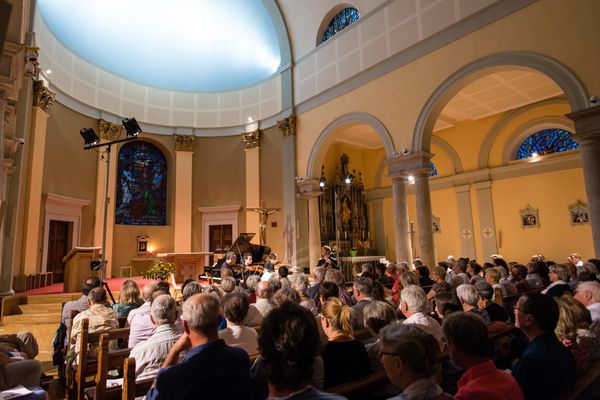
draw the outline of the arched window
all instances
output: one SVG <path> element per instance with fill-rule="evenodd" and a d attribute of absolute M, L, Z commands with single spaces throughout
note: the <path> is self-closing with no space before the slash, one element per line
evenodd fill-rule
<path fill-rule="evenodd" d="M 434 163 L 431 160 L 430 162 L 429 167 L 431 170 L 431 171 L 428 176 L 431 177 L 433 177 L 438 176 L 438 172 L 436 167 Z"/>
<path fill-rule="evenodd" d="M 350 7 L 343 9 L 334 16 L 328 25 L 323 34 L 321 42 L 322 43 L 328 40 L 338 32 L 355 22 L 361 17 L 357 9 Z"/>
<path fill-rule="evenodd" d="M 562 129 L 544 129 L 533 134 L 525 139 L 518 149 L 516 156 L 517 160 L 527 158 L 538 155 L 542 155 L 563 152 L 577 149 L 579 145 L 572 137 L 570 132 Z"/>
<path fill-rule="evenodd" d="M 119 153 L 118 165 L 115 212 L 115 223 L 127 225 L 166 225 L 166 209 L 167 165 L 164 155 L 157 147 L 150 143 L 142 141 L 133 141 L 123 145 Z"/>

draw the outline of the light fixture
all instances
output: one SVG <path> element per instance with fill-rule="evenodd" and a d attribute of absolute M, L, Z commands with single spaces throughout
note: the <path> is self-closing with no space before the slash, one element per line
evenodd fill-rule
<path fill-rule="evenodd" d="M 352 183 L 353 179 L 354 178 L 352 174 L 348 173 L 344 179 L 344 182 L 349 185 Z"/>
<path fill-rule="evenodd" d="M 414 184 L 415 183 L 415 179 L 413 175 L 409 175 L 406 177 L 406 181 L 410 184 Z"/>
<path fill-rule="evenodd" d="M 327 182 L 327 181 L 324 174 L 324 166 L 322 166 L 321 176 L 319 182 L 319 184 L 320 188 L 324 188 L 326 186 Z"/>
<path fill-rule="evenodd" d="M 531 155 L 531 157 L 536 158 L 540 155 L 536 152 L 532 152 Z"/>
<path fill-rule="evenodd" d="M 92 128 L 83 128 L 79 131 L 84 140 L 84 148 L 90 146 L 92 146 L 98 143 L 100 139 Z"/>
<path fill-rule="evenodd" d="M 122 124 L 125 128 L 127 132 L 127 136 L 130 137 L 135 137 L 140 133 L 143 131 L 141 129 L 135 118 L 126 118 L 122 120 Z"/>
<path fill-rule="evenodd" d="M 52 74 L 52 69 L 49 68 L 45 70 L 45 73 L 48 75 Z"/>

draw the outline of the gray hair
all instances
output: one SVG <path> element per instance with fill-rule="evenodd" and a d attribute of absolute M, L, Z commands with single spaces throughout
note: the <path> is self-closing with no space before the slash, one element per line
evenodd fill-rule
<path fill-rule="evenodd" d="M 215 297 L 210 295 L 200 294 L 196 294 L 184 302 L 182 308 L 182 319 L 187 322 L 188 327 L 195 332 L 203 333 L 209 333 L 214 330 L 217 330 L 221 320 L 220 301 Z M 198 301 L 198 296 L 202 296 L 202 301 Z"/>
<path fill-rule="evenodd" d="M 465 303 L 472 306 L 477 306 L 480 296 L 479 292 L 476 287 L 470 284 L 462 284 L 457 287 L 456 292 L 458 298 Z"/>
<path fill-rule="evenodd" d="M 366 296 L 372 296 L 373 292 L 373 282 L 371 278 L 364 277 L 360 277 L 354 280 L 354 287 L 359 291 Z"/>
<path fill-rule="evenodd" d="M 344 279 L 343 275 L 339 270 L 331 268 L 332 269 L 327 269 L 325 273 L 324 281 L 329 281 L 335 283 L 339 285 L 343 285 L 344 283 Z"/>
<path fill-rule="evenodd" d="M 562 280 L 566 282 L 569 280 L 570 274 L 567 266 L 562 264 L 558 264 L 551 266 L 549 269 L 550 273 L 551 272 L 557 273 L 556 274 L 560 280 Z"/>
<path fill-rule="evenodd" d="M 482 298 L 483 298 L 487 300 L 491 300 L 494 294 L 494 290 L 493 288 L 490 284 L 483 280 L 478 280 L 474 285 L 475 287 L 478 291 Z"/>
<path fill-rule="evenodd" d="M 417 276 L 414 272 L 410 271 L 406 271 L 401 273 L 399 278 L 402 285 L 404 287 L 411 285 L 418 285 L 419 281 Z"/>
<path fill-rule="evenodd" d="M 301 273 L 296 273 L 298 274 L 293 274 L 290 278 L 291 283 L 293 288 L 299 292 L 299 293 L 303 293 L 307 290 L 308 286 L 308 279 L 305 274 Z"/>
<path fill-rule="evenodd" d="M 600 303 L 600 283 L 596 281 L 585 281 L 583 282 L 582 282 L 577 285 L 576 292 L 584 291 L 588 291 L 591 293 L 591 297 L 594 302 L 599 303 Z"/>
<path fill-rule="evenodd" d="M 236 282 L 235 278 L 229 276 L 224 278 L 221 281 L 221 287 L 223 291 L 228 293 L 232 292 L 235 288 L 237 283 Z"/>
<path fill-rule="evenodd" d="M 366 304 L 363 310 L 364 322 L 363 320 L 364 325 L 376 333 L 379 333 L 380 329 L 392 322 L 397 320 L 397 315 L 395 309 L 388 303 L 384 301 L 373 301 Z"/>
<path fill-rule="evenodd" d="M 410 371 L 423 378 L 431 377 L 436 371 L 436 367 L 439 362 L 439 345 L 434 336 L 424 331 L 416 325 L 412 324 L 392 323 L 382 329 L 381 334 L 381 349 L 396 355 L 401 358 Z"/>
<path fill-rule="evenodd" d="M 146 302 L 151 302 L 152 300 L 152 294 L 157 290 L 157 286 L 156 282 L 147 282 L 142 289 L 142 299 Z"/>
<path fill-rule="evenodd" d="M 316 281 L 322 281 L 325 275 L 325 268 L 323 267 L 315 267 L 313 270 L 313 274 L 315 278 Z"/>
<path fill-rule="evenodd" d="M 259 282 L 255 290 L 257 298 L 260 298 L 269 299 L 272 297 L 273 293 L 273 288 L 269 281 L 262 281 L 264 282 Z"/>
<path fill-rule="evenodd" d="M 495 266 L 494 269 L 498 271 L 500 274 L 501 278 L 505 278 L 509 275 L 508 274 L 505 268 L 501 266 Z"/>
<path fill-rule="evenodd" d="M 249 289 L 255 289 L 255 288 L 258 284 L 260 281 L 260 276 L 252 274 L 247 277 L 245 283 L 246 281 L 246 287 Z"/>
<path fill-rule="evenodd" d="M 173 324 L 177 317 L 177 305 L 175 300 L 169 295 L 159 295 L 152 303 L 151 308 L 151 314 L 155 323 L 158 325 Z"/>
<path fill-rule="evenodd" d="M 87 297 L 89 301 L 93 304 L 103 304 L 107 301 L 106 292 L 102 287 L 94 287 L 96 288 L 91 289 Z"/>
<path fill-rule="evenodd" d="M 188 300 L 187 299 L 195 294 L 202 293 L 203 289 L 201 285 L 197 282 L 196 281 L 192 281 L 187 284 L 184 288 L 183 292 L 183 296 L 184 300 Z"/>
<path fill-rule="evenodd" d="M 415 285 L 408 285 L 401 291 L 400 295 L 401 301 L 405 302 L 408 308 L 408 310 L 414 313 L 417 312 L 421 312 L 425 314 L 429 313 L 431 310 L 431 304 L 427 298 L 425 291 L 419 286 Z"/>

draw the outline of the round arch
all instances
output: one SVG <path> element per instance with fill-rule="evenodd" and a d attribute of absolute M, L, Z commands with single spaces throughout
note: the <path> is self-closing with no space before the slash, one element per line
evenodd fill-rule
<path fill-rule="evenodd" d="M 346 8 L 355 8 L 360 12 L 359 8 L 355 5 L 347 3 L 341 3 L 332 7 L 324 16 L 322 20 L 316 33 L 315 44 L 316 47 L 323 43 L 321 40 L 326 29 L 329 24 L 334 17 L 341 11 Z"/>
<path fill-rule="evenodd" d="M 576 111 L 586 107 L 588 98 L 587 94 L 583 86 L 576 76 L 566 67 L 552 58 L 542 55 L 529 52 L 504 52 L 490 55 L 477 60 L 461 68 L 445 80 L 433 93 L 427 101 L 419 114 L 415 127 L 412 146 L 412 151 L 417 152 L 422 150 L 429 151 L 434 123 L 445 105 L 465 86 L 481 77 L 486 75 L 495 70 L 504 68 L 508 66 L 516 66 L 530 68 L 545 74 L 557 84 L 564 92 L 572 111 Z"/>
<path fill-rule="evenodd" d="M 339 117 L 325 127 L 316 140 L 310 153 L 305 176 L 309 178 L 320 176 L 320 169 L 323 162 L 328 145 L 332 139 L 332 133 L 338 128 L 344 125 L 352 123 L 358 123 L 367 125 L 375 131 L 381 140 L 384 146 L 386 158 L 392 158 L 395 152 L 394 146 L 392 138 L 387 129 L 381 122 L 370 114 L 359 112 L 354 112 Z"/>

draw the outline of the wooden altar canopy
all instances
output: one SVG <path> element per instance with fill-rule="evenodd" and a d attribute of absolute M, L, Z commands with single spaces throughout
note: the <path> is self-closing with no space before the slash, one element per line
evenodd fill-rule
<path fill-rule="evenodd" d="M 176 269 L 174 274 L 176 282 L 183 282 L 187 279 L 198 279 L 198 276 L 204 273 L 205 256 L 212 256 L 214 252 L 191 252 L 187 253 L 160 253 L 156 256 L 164 261 L 173 263 Z"/>

